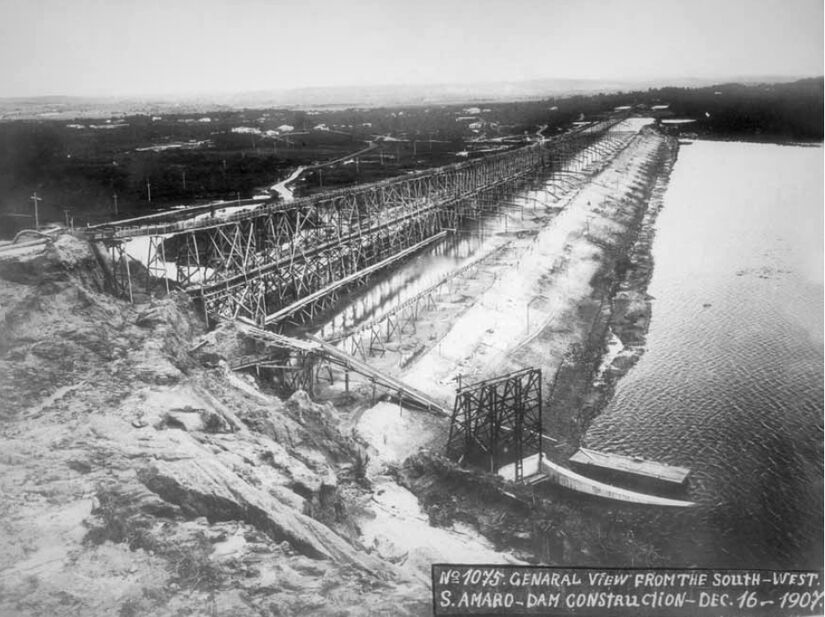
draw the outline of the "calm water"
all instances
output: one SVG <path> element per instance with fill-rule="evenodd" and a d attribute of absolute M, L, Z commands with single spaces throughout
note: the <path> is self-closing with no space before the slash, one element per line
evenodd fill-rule
<path fill-rule="evenodd" d="M 655 299 L 646 352 L 637 365 L 619 383 L 614 398 L 585 435 L 588 446 L 688 466 L 693 470 L 692 497 L 703 504 L 707 515 L 696 541 L 745 565 L 821 566 L 823 530 L 823 148 L 728 142 L 697 141 L 680 149 L 658 221 L 653 249 L 655 268 L 649 291 Z"/>

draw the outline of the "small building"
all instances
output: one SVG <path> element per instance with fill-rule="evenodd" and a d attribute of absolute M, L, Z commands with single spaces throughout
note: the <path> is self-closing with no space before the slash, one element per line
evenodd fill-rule
<path fill-rule="evenodd" d="M 232 133 L 243 134 L 256 134 L 261 135 L 261 130 L 254 127 L 249 127 L 241 126 L 239 127 L 233 127 L 231 130 Z"/>

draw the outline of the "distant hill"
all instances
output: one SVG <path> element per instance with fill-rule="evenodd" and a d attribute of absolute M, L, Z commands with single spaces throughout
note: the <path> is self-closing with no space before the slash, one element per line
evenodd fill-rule
<path fill-rule="evenodd" d="M 666 79 L 639 81 L 612 81 L 588 79 L 548 79 L 517 81 L 505 81 L 465 84 L 391 85 L 328 87 L 319 87 L 242 93 L 231 95 L 217 95 L 211 100 L 232 107 L 360 107 L 408 105 L 457 104 L 468 102 L 495 102 L 527 100 L 557 96 L 620 92 L 668 86 L 696 88 L 720 83 L 720 79 L 694 78 L 677 79 Z M 760 83 L 782 83 L 795 81 L 798 77 L 766 76 L 725 78 L 724 82 L 736 82 L 745 85 Z"/>
<path fill-rule="evenodd" d="M 742 76 L 722 79 L 692 78 L 634 81 L 612 81 L 588 79 L 546 79 L 523 81 L 506 81 L 466 84 L 406 84 L 363 86 L 317 87 L 230 93 L 219 93 L 184 96 L 83 97 L 54 95 L 35 97 L 0 98 L 0 120 L 29 119 L 58 119 L 113 116 L 140 113 L 194 113 L 219 110 L 277 108 L 360 108 L 425 105 L 444 105 L 485 101 L 492 102 L 519 101 L 553 97 L 634 91 L 666 87 L 699 88 L 721 83 L 737 83 L 745 85 L 761 83 L 787 83 L 799 78 L 786 76 Z"/>

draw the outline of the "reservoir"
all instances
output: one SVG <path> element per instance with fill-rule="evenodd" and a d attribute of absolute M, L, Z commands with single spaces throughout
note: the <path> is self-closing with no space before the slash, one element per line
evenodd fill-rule
<path fill-rule="evenodd" d="M 654 272 L 648 291 L 652 298 L 652 315 L 645 351 L 637 365 L 617 383 L 615 394 L 602 414 L 593 421 L 583 441 L 589 447 L 692 468 L 690 497 L 701 504 L 701 521 L 695 525 L 697 555 L 684 555 L 687 565 L 712 552 L 713 561 L 741 567 L 820 567 L 822 562 L 823 478 L 823 148 L 812 146 L 710 141 L 695 141 L 681 146 L 657 223 L 653 246 Z"/>

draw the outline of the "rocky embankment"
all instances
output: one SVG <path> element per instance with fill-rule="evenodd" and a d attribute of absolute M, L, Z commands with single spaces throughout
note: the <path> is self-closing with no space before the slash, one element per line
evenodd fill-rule
<path fill-rule="evenodd" d="M 655 174 L 645 196 L 647 205 L 629 238 L 629 247 L 614 263 L 614 278 L 610 287 L 610 332 L 617 338 L 622 348 L 609 355 L 605 371 L 610 388 L 603 398 L 609 398 L 614 382 L 627 373 L 643 354 L 651 316 L 651 298 L 647 292 L 653 272 L 652 246 L 655 235 L 655 222 L 663 206 L 664 195 L 678 152 L 678 142 L 674 139 L 663 140 L 663 152 L 655 167 Z"/>
<path fill-rule="evenodd" d="M 104 293 L 104 276 L 88 244 L 67 234 L 31 250 L 0 253 L 0 305 L 3 319 L 0 341 L 0 525 L 0 615 L 271 615 L 426 614 L 430 603 L 425 576 L 363 544 L 357 521 L 370 519 L 370 496 L 361 447 L 333 425 L 330 406 L 317 405 L 300 392 L 284 402 L 261 391 L 252 380 L 228 371 L 226 360 L 250 343 L 229 326 L 206 334 L 184 294 L 176 294 L 139 305 L 130 305 Z"/>

